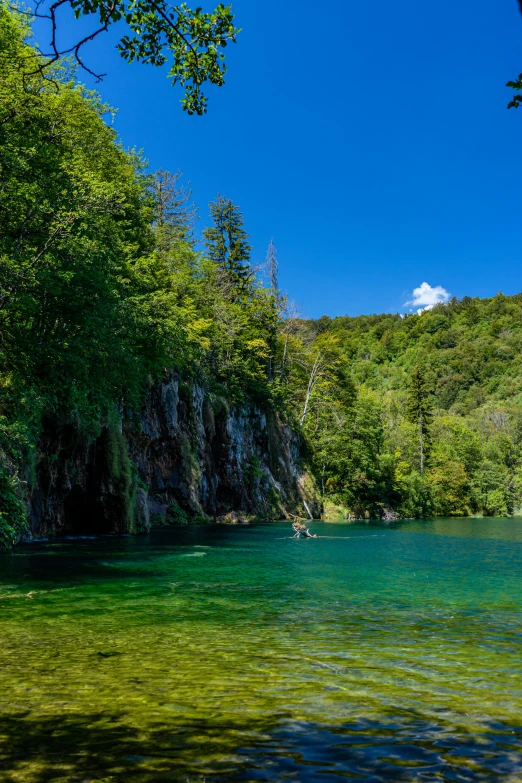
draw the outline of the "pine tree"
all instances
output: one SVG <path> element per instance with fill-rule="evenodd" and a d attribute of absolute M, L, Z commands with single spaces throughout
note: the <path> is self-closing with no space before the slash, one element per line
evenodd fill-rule
<path fill-rule="evenodd" d="M 243 294 L 248 290 L 253 274 L 250 262 L 251 247 L 248 243 L 248 235 L 244 229 L 244 222 L 239 207 L 233 204 L 231 200 L 219 195 L 209 206 L 213 222 L 211 227 L 205 229 L 203 233 L 209 258 L 215 263 L 219 270 L 224 287 L 230 292 Z"/>
<path fill-rule="evenodd" d="M 421 475 L 424 471 L 425 463 L 431 443 L 431 436 L 430 429 L 432 413 L 431 392 L 431 387 L 425 375 L 419 366 L 416 366 L 411 373 L 407 390 L 406 407 L 407 418 L 418 427 L 420 466 Z"/>

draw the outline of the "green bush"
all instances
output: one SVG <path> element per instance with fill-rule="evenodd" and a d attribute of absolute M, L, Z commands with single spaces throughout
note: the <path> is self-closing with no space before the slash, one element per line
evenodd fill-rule
<path fill-rule="evenodd" d="M 12 475 L 5 469 L 0 469 L 0 549 L 12 546 L 27 528 L 25 503 L 22 496 L 20 484 L 16 477 Z"/>
<path fill-rule="evenodd" d="M 204 524 L 208 524 L 211 522 L 211 518 L 205 515 L 200 513 L 201 514 L 197 514 L 192 518 L 191 523 L 200 525 Z"/>
<path fill-rule="evenodd" d="M 179 525 L 188 525 L 190 521 L 187 512 L 182 509 L 176 501 L 174 501 L 168 506 L 167 513 L 167 520 L 168 524 Z"/>

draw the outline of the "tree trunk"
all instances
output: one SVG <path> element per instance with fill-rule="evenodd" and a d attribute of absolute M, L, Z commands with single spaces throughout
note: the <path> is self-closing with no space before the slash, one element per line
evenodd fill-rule
<path fill-rule="evenodd" d="M 308 412 L 311 395 L 314 388 L 318 370 L 321 354 L 319 353 L 316 358 L 313 365 L 310 375 L 304 407 L 302 416 L 300 422 L 300 426 L 302 427 L 305 419 Z"/>
<path fill-rule="evenodd" d="M 419 430 L 420 452 L 420 466 L 421 476 L 424 472 L 424 455 L 423 432 L 423 418 L 421 413 L 419 419 Z"/>
<path fill-rule="evenodd" d="M 305 419 L 308 412 L 309 403 L 311 394 L 312 386 L 311 387 L 312 380 L 312 376 L 310 376 L 304 407 L 302 415 L 300 422 L 300 426 L 302 427 Z"/>
<path fill-rule="evenodd" d="M 279 380 L 281 384 L 284 380 L 284 376 L 286 367 L 287 351 L 289 336 L 289 331 L 287 330 L 285 338 L 285 342 L 283 355 L 281 368 Z"/>

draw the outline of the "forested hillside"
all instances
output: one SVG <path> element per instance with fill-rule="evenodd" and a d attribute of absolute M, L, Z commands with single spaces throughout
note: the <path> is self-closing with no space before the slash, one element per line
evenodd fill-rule
<path fill-rule="evenodd" d="M 313 445 L 317 475 L 323 475 L 326 495 L 355 514 L 378 514 L 380 508 L 393 510 L 402 516 L 461 515 L 476 513 L 487 515 L 511 515 L 521 503 L 522 471 L 522 295 L 509 297 L 499 294 L 490 299 L 457 299 L 419 314 L 324 318 L 299 325 L 300 341 L 317 355 L 323 346 L 330 346 L 330 366 L 346 363 L 357 389 L 353 404 L 343 408 L 342 396 L 335 394 L 336 384 L 326 376 L 326 394 L 318 392 L 315 418 L 307 424 L 308 436 Z M 328 351 L 323 349 L 323 361 L 328 366 Z"/>

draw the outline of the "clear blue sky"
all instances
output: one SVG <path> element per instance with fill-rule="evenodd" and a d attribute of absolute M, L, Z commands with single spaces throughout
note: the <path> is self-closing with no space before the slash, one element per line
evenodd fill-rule
<path fill-rule="evenodd" d="M 522 174 L 522 111 L 505 110 L 512 93 L 503 85 L 522 71 L 522 21 L 515 0 L 439 0 L 433 3 L 416 0 L 336 0 L 319 4 L 310 0 L 233 0 L 237 23 L 243 30 L 236 45 L 227 50 L 229 69 L 225 87 L 211 90 L 208 115 L 190 118 L 180 110 L 180 90 L 169 85 L 165 70 L 124 63 L 114 51 L 114 36 L 107 35 L 84 53 L 91 66 L 109 72 L 99 88 L 104 98 L 119 109 L 116 125 L 125 145 L 142 148 L 152 168 L 181 169 L 191 184 L 204 226 L 208 218 L 208 203 L 219 191 L 241 206 L 254 249 L 254 260 L 263 260 L 271 235 L 278 249 L 282 285 L 308 316 L 404 311 L 402 305 L 422 282 L 443 287 L 455 296 L 490 296 L 501 290 L 508 295 L 522 290 L 521 202 Z M 198 0 L 207 11 L 212 2 Z"/>

